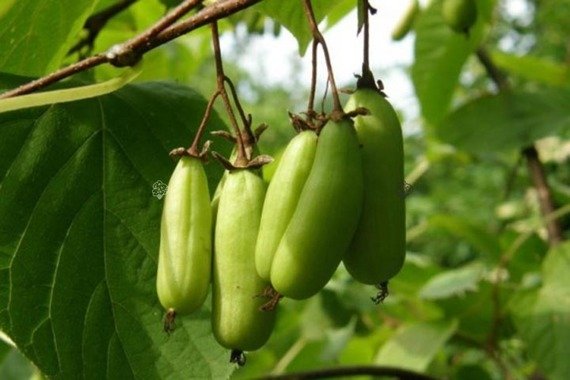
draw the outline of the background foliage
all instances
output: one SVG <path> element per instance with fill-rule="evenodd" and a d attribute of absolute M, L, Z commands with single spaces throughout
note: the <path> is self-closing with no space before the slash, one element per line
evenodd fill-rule
<path fill-rule="evenodd" d="M 180 321 L 177 330 L 168 338 L 161 330 L 162 311 L 154 292 L 161 201 L 152 196 L 152 184 L 160 179 L 166 183 L 174 165 L 166 153 L 172 148 L 188 145 L 215 84 L 208 29 L 200 29 L 147 54 L 141 81 L 106 96 L 78 102 L 0 114 L 0 328 L 19 349 L 0 345 L 0 379 L 21 379 L 45 376 L 52 378 L 244 378 L 345 365 L 373 364 L 395 366 L 437 376 L 460 379 L 546 378 L 563 379 L 570 377 L 570 282 L 570 164 L 569 0 L 481 0 L 479 21 L 468 38 L 453 33 L 441 22 L 441 0 L 426 1 L 413 27 L 414 61 L 408 69 L 420 107 L 419 130 L 405 135 L 406 172 L 414 190 L 407 197 L 408 255 L 403 271 L 391 281 L 390 297 L 378 307 L 369 300 L 375 289 L 355 283 L 341 266 L 325 289 L 306 302 L 282 301 L 276 330 L 265 348 L 249 354 L 247 366 L 237 370 L 227 362 L 228 355 L 211 337 L 208 302 L 201 312 Z M 0 4 L 0 89 L 11 88 L 27 80 L 20 76 L 41 76 L 78 58 L 65 53 L 82 37 L 81 26 L 89 15 L 111 5 L 115 1 L 50 1 L 20 0 Z M 231 60 L 225 60 L 228 73 L 247 94 L 244 99 L 256 122 L 267 122 L 271 127 L 261 143 L 262 151 L 277 155 L 293 133 L 286 119 L 286 109 L 302 110 L 308 84 L 297 78 L 298 91 L 265 84 Z M 292 32 L 302 53 L 310 40 L 298 0 L 276 7 L 277 0 L 267 0 L 222 22 L 222 30 L 242 36 L 234 41 L 244 46 L 261 34 Z M 171 1 L 140 0 L 108 23 L 95 42 L 94 51 L 101 51 L 138 33 L 164 14 Z M 534 143 L 542 160 L 566 241 L 553 248 L 549 246 L 532 179 L 519 152 Z M 331 27 L 356 7 L 356 1 L 314 0 L 316 15 Z M 507 75 L 511 89 L 498 93 L 475 56 L 481 46 Z M 117 76 L 117 70 L 106 66 L 76 76 L 79 83 Z M 212 162 L 207 167 L 212 192 L 222 170 Z M 212 129 L 225 129 L 224 117 L 211 120 Z M 227 153 L 228 147 L 217 138 L 214 149 Z M 511 11 L 516 4 L 526 7 L 522 15 Z M 375 1 L 380 11 L 388 2 Z M 402 120 L 405 127 L 418 120 Z"/>

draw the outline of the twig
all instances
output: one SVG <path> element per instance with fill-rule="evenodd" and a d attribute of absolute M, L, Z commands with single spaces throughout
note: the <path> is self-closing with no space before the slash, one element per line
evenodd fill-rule
<path fill-rule="evenodd" d="M 331 378 L 364 375 L 373 376 L 388 376 L 395 377 L 401 380 L 436 380 L 436 378 L 431 376 L 400 368 L 377 366 L 354 366 L 350 367 L 342 367 L 302 372 L 286 374 L 264 376 L 258 379 L 271 380 L 294 380 L 317 379 Z"/>
<path fill-rule="evenodd" d="M 26 94 L 43 88 L 75 74 L 103 64 L 112 62 L 116 65 L 121 61 L 134 64 L 136 60 L 128 57 L 139 58 L 147 52 L 180 36 L 212 22 L 229 16 L 255 4 L 263 0 L 221 0 L 201 10 L 187 19 L 170 26 L 150 38 L 134 38 L 126 42 L 131 43 L 136 40 L 138 45 L 128 45 L 129 49 L 122 48 L 114 52 L 96 54 L 48 75 L 1 94 L 0 99 Z M 164 18 L 172 17 L 171 13 L 180 9 L 176 8 Z M 161 18 L 157 24 L 163 23 Z"/>
<path fill-rule="evenodd" d="M 67 54 L 70 55 L 80 50 L 87 45 L 91 50 L 93 47 L 94 41 L 110 19 L 126 9 L 138 0 L 124 0 L 114 4 L 90 16 L 85 23 L 83 29 L 88 31 L 87 36 L 82 39 L 69 50 Z"/>
<path fill-rule="evenodd" d="M 333 112 L 338 112 L 342 113 L 342 107 L 339 96 L 334 76 L 330 57 L 327 45 L 325 40 L 323 36 L 319 30 L 316 21 L 313 9 L 310 0 L 304 0 L 304 8 L 306 16 L 308 20 L 312 35 L 317 44 L 320 44 L 322 47 L 328 72 L 328 79 L 331 85 L 333 96 Z"/>

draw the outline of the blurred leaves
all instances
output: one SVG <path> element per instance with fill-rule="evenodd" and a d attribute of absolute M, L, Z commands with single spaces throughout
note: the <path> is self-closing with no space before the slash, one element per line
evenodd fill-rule
<path fill-rule="evenodd" d="M 524 290 L 515 296 L 511 304 L 511 308 L 517 328 L 527 345 L 528 351 L 537 362 L 542 371 L 554 380 L 562 380 L 570 378 L 570 363 L 568 359 L 570 355 L 570 307 L 570 244 L 568 242 L 550 250 L 542 266 L 543 284 L 540 288 L 531 290 Z"/>
<path fill-rule="evenodd" d="M 503 152 L 516 149 L 521 149 L 546 136 L 567 135 L 570 130 L 570 114 L 567 109 L 570 102 L 570 90 L 566 89 L 547 88 L 542 90 L 528 91 L 515 90 L 494 95 L 485 96 L 467 103 L 450 113 L 436 130 L 436 134 L 441 140 L 464 150 L 474 153 Z"/>

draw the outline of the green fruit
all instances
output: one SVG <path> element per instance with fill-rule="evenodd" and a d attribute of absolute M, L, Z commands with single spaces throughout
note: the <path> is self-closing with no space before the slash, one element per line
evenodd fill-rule
<path fill-rule="evenodd" d="M 208 293 L 211 273 L 211 210 L 207 178 L 201 162 L 198 158 L 184 156 L 180 159 L 170 179 L 163 207 L 157 278 L 157 291 L 159 299 L 165 309 L 174 311 L 178 314 L 188 314 L 199 308 L 203 303 Z"/>
<path fill-rule="evenodd" d="M 357 225 L 362 205 L 363 188 L 362 177 L 361 155 L 357 137 L 351 120 L 344 119 L 340 121 L 330 121 L 324 128 L 319 136 L 313 165 L 299 198 L 297 205 L 286 230 L 279 244 L 271 266 L 271 282 L 274 288 L 284 296 L 296 299 L 304 299 L 316 294 L 328 282 L 341 260 L 342 256 L 348 247 Z"/>
<path fill-rule="evenodd" d="M 416 17 L 418 14 L 420 9 L 419 7 L 418 0 L 412 0 L 404 15 L 394 29 L 391 36 L 393 40 L 398 41 L 404 38 L 408 34 L 412 27 Z"/>
<path fill-rule="evenodd" d="M 227 174 L 220 194 L 215 232 L 215 248 L 213 264 L 212 325 L 214 336 L 221 345 L 230 349 L 242 351 L 259 349 L 268 339 L 274 326 L 275 312 L 263 311 L 259 310 L 266 300 L 256 296 L 260 295 L 269 284 L 259 277 L 256 271 L 254 253 L 265 193 L 265 183 L 259 176 L 247 170 L 236 170 Z"/>
<path fill-rule="evenodd" d="M 256 268 L 259 275 L 269 282 L 272 261 L 276 250 L 294 212 L 302 190 L 311 170 L 317 146 L 317 135 L 312 131 L 303 131 L 294 137 L 289 143 L 282 156 L 268 188 L 263 208 L 259 233 L 257 240 L 255 259 Z"/>
<path fill-rule="evenodd" d="M 475 24 L 477 16 L 476 0 L 444 0 L 442 13 L 445 21 L 451 29 L 458 33 L 468 33 L 470 28 Z"/>
<path fill-rule="evenodd" d="M 391 278 L 401 269 L 405 256 L 405 214 L 403 152 L 403 141 L 400 123 L 394 110 L 388 101 L 378 92 L 370 89 L 359 89 L 350 98 L 345 108 L 349 111 L 361 107 L 367 108 L 371 114 L 355 117 L 354 122 L 358 137 L 362 146 L 362 161 L 364 177 L 364 196 L 363 209 L 360 220 L 351 244 L 343 260 L 346 268 L 355 279 L 366 284 L 378 284 Z"/>

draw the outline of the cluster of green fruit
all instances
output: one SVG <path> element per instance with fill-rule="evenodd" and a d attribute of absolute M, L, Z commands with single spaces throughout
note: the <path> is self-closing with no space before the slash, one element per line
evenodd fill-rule
<path fill-rule="evenodd" d="M 238 352 L 258 349 L 268 340 L 275 322 L 275 307 L 279 298 L 305 299 L 317 293 L 330 279 L 341 261 L 356 280 L 366 284 L 380 284 L 393 277 L 402 267 L 405 254 L 405 210 L 403 188 L 403 145 L 401 127 L 395 112 L 380 91 L 359 88 L 344 107 L 348 110 L 359 109 L 366 112 L 352 119 L 344 115 L 333 117 L 317 132 L 310 129 L 299 132 L 288 144 L 268 187 L 258 172 L 247 169 L 226 171 L 211 202 L 202 160 L 188 155 L 181 158 L 170 180 L 163 210 L 157 281 L 158 297 L 171 318 L 176 314 L 187 314 L 199 308 L 205 301 L 212 281 L 212 327 L 215 338 L 223 346 Z"/>

